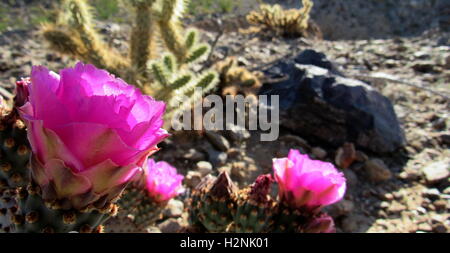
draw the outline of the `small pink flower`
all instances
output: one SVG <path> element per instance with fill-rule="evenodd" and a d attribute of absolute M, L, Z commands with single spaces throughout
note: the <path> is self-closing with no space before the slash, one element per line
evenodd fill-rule
<path fill-rule="evenodd" d="M 289 154 L 287 158 L 273 159 L 273 166 L 275 178 L 279 185 L 279 195 L 281 200 L 286 202 L 287 204 L 296 208 L 306 207 L 312 209 L 332 204 L 342 199 L 346 190 L 346 181 L 342 173 L 337 171 L 337 169 L 330 163 L 310 159 L 307 155 L 303 155 L 297 150 L 290 150 Z"/>
<path fill-rule="evenodd" d="M 18 109 L 28 128 L 28 138 L 33 151 L 32 164 L 32 176 L 35 182 L 41 186 L 44 198 L 70 199 L 72 206 L 80 208 L 98 200 L 104 202 L 116 197 L 126 185 L 143 167 L 147 157 L 158 150 L 156 145 L 169 135 L 162 127 L 165 104 L 143 94 L 136 88 L 113 76 L 106 71 L 98 69 L 93 65 L 78 63 L 75 67 L 61 70 L 59 75 L 41 66 L 33 66 L 30 81 L 19 82 L 17 89 L 19 103 L 25 103 Z"/>
<path fill-rule="evenodd" d="M 165 161 L 156 162 L 152 159 L 148 159 L 146 174 L 146 185 L 147 191 L 150 197 L 157 202 L 165 202 L 169 200 L 179 194 L 185 191 L 182 185 L 183 175 L 177 174 L 177 170 Z"/>

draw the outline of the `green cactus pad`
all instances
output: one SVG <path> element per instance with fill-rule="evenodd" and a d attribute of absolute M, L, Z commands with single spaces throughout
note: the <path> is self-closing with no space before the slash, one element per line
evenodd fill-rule
<path fill-rule="evenodd" d="M 106 223 L 107 231 L 113 230 L 117 232 L 145 232 L 147 227 L 154 225 L 157 220 L 161 218 L 162 213 L 167 203 L 157 203 L 150 197 L 148 195 L 145 190 L 140 187 L 132 185 L 124 191 L 121 198 L 117 201 L 120 208 L 118 216 Z M 116 224 L 124 224 L 125 228 L 120 230 Z"/>
<path fill-rule="evenodd" d="M 103 229 L 101 225 L 104 222 L 110 217 L 116 215 L 117 211 L 117 205 L 111 204 L 106 204 L 104 208 L 100 209 L 89 206 L 81 210 L 71 209 L 65 210 L 59 207 L 58 202 L 45 202 L 40 195 L 40 190 L 38 186 L 29 185 L 26 187 L 22 187 L 19 192 L 16 198 L 19 208 L 18 212 L 11 218 L 15 226 L 15 232 L 38 233 L 66 233 L 74 231 L 83 233 L 102 232 Z"/>
<path fill-rule="evenodd" d="M 0 233 L 8 233 L 12 231 L 13 229 L 12 225 L 11 218 L 16 212 L 17 211 L 17 207 L 15 199 L 15 194 L 16 196 L 17 192 L 15 189 L 2 189 L 4 190 L 0 190 Z"/>
<path fill-rule="evenodd" d="M 310 214 L 306 212 L 302 212 L 299 210 L 293 209 L 283 204 L 279 204 L 275 209 L 270 226 L 270 232 L 275 233 L 294 233 L 302 230 L 301 227 L 308 223 L 311 219 Z"/>
<path fill-rule="evenodd" d="M 275 206 L 275 203 L 269 193 L 270 193 L 273 180 L 270 175 L 260 175 L 252 185 L 240 191 L 236 196 L 237 202 L 236 210 L 233 215 L 234 217 L 233 232 L 244 233 L 256 233 L 267 232 L 272 216 L 272 212 Z"/>
<path fill-rule="evenodd" d="M 232 222 L 233 218 L 231 210 L 233 210 L 236 204 L 234 197 L 233 197 L 237 189 L 229 177 L 227 173 L 221 173 L 217 179 L 213 181 L 210 177 L 203 180 L 206 180 L 196 188 L 193 194 L 192 207 L 194 210 L 191 216 L 196 215 L 198 216 L 198 221 L 210 232 L 224 232 Z M 195 220 L 191 221 L 195 223 Z"/>
<path fill-rule="evenodd" d="M 0 122 L 0 188 L 4 187 L 9 188 L 9 187 L 13 188 L 26 185 L 29 181 L 29 168 L 28 168 L 30 153 L 30 149 L 25 125 L 19 118 L 18 113 L 14 110 L 11 112 L 1 117 Z"/>

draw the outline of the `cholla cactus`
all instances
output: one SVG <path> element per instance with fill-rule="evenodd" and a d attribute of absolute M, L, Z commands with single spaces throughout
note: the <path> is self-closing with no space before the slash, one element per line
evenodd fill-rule
<path fill-rule="evenodd" d="M 196 63 L 204 59 L 210 50 L 209 45 L 198 42 L 199 32 L 191 28 L 185 32 L 180 21 L 188 2 L 184 0 L 134 0 L 127 2 L 134 10 L 135 19 L 131 33 L 130 50 L 127 56 L 122 55 L 114 49 L 105 44 L 100 36 L 94 28 L 91 8 L 86 0 L 64 0 L 61 13 L 56 24 L 44 24 L 42 30 L 44 36 L 54 50 L 71 55 L 117 75 L 129 82 L 137 85 L 146 93 L 167 102 L 165 119 L 170 119 L 174 112 L 183 110 L 199 97 L 192 91 L 197 87 L 202 88 L 202 95 L 210 90 L 217 84 L 218 76 L 214 71 L 209 70 L 204 73 L 194 74 Z M 176 100 L 181 94 L 189 98 L 180 105 L 180 101 Z M 162 43 L 166 50 L 159 48 Z"/>
<path fill-rule="evenodd" d="M 302 0 L 303 7 L 300 9 L 293 9 L 285 10 L 278 4 L 274 5 L 270 5 L 264 4 L 260 5 L 259 11 L 252 11 L 247 15 L 247 19 L 250 24 L 261 26 L 268 30 L 273 31 L 278 35 L 287 36 L 306 36 L 308 31 L 309 22 L 310 16 L 310 12 L 313 6 L 313 2 L 310 0 Z"/>
<path fill-rule="evenodd" d="M 252 73 L 247 69 L 243 67 L 238 66 L 238 63 L 236 57 L 229 57 L 225 59 L 216 63 L 214 67 L 220 75 L 220 86 L 222 90 L 222 96 L 230 95 L 234 96 L 239 94 L 243 94 L 244 96 L 255 95 L 263 84 L 260 82 L 258 73 Z"/>

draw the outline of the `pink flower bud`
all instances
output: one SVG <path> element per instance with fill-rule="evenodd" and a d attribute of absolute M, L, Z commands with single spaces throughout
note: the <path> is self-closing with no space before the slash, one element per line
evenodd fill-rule
<path fill-rule="evenodd" d="M 104 202 L 116 197 L 143 166 L 148 156 L 157 151 L 157 144 L 169 135 L 162 127 L 165 104 L 141 93 L 138 89 L 111 75 L 107 71 L 98 69 L 92 65 L 79 63 L 73 68 L 63 69 L 59 75 L 41 66 L 33 67 L 29 84 L 18 85 L 18 94 L 29 94 L 25 104 L 18 109 L 28 128 L 28 137 L 33 151 L 32 166 L 32 176 L 34 181 L 41 186 L 44 198 L 69 199 L 72 205 L 79 208 L 99 200 Z"/>
<path fill-rule="evenodd" d="M 15 93 L 14 102 L 15 106 L 18 107 L 23 106 L 27 101 L 28 103 L 29 91 L 28 86 L 30 83 L 31 82 L 29 78 L 25 78 L 20 81 L 17 81 L 16 84 L 16 89 Z"/>
<path fill-rule="evenodd" d="M 309 223 L 304 230 L 304 232 L 309 233 L 334 233 L 336 232 L 335 225 L 333 220 L 330 216 L 323 214 L 323 215 L 313 218 Z"/>
<path fill-rule="evenodd" d="M 342 173 L 337 171 L 337 169 L 330 163 L 310 159 L 307 155 L 303 155 L 297 150 L 290 150 L 289 154 L 287 158 L 273 159 L 273 166 L 275 178 L 279 185 L 279 196 L 282 201 L 295 208 L 300 208 L 305 207 L 312 210 L 324 206 L 332 204 L 342 199 L 346 190 L 346 181 Z"/>
<path fill-rule="evenodd" d="M 182 185 L 183 175 L 177 174 L 177 170 L 165 161 L 156 162 L 152 159 L 148 159 L 148 163 L 146 172 L 146 185 L 147 191 L 150 197 L 157 202 L 165 202 L 169 200 L 179 194 L 185 191 Z"/>

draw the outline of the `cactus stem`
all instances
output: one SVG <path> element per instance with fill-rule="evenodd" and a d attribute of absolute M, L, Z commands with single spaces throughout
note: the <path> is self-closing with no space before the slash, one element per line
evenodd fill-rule
<path fill-rule="evenodd" d="M 12 168 L 11 164 L 7 163 L 5 163 L 1 165 L 0 168 L 2 171 L 6 173 L 7 172 L 11 170 Z"/>
<path fill-rule="evenodd" d="M 15 144 L 15 142 L 13 138 L 9 138 L 5 140 L 4 145 L 5 147 L 9 148 L 13 148 Z"/>
<path fill-rule="evenodd" d="M 62 219 L 64 224 L 71 225 L 76 223 L 76 217 L 75 213 L 71 212 L 67 212 L 63 214 Z"/>
<path fill-rule="evenodd" d="M 17 152 L 20 156 L 24 156 L 29 154 L 29 150 L 27 146 L 23 145 L 22 145 L 18 148 Z"/>
<path fill-rule="evenodd" d="M 35 195 L 39 193 L 39 187 L 35 186 L 34 186 L 30 184 L 30 185 L 27 186 L 27 190 L 29 195 Z"/>
<path fill-rule="evenodd" d="M 21 215 L 13 215 L 11 218 L 12 223 L 16 225 L 24 224 L 23 223 L 24 221 L 24 217 Z"/>
<path fill-rule="evenodd" d="M 21 188 L 18 194 L 19 198 L 20 200 L 21 198 L 21 200 L 26 198 L 28 196 L 28 192 L 25 188 Z"/>
<path fill-rule="evenodd" d="M 13 182 L 17 184 L 20 183 L 23 179 L 23 178 L 20 174 L 16 173 L 15 173 L 10 177 L 12 181 Z"/>
<path fill-rule="evenodd" d="M 11 213 L 16 213 L 18 210 L 17 206 L 13 206 L 8 209 Z"/>
<path fill-rule="evenodd" d="M 30 212 L 25 215 L 25 221 L 30 224 L 36 223 L 39 219 L 39 214 L 37 212 L 33 211 Z"/>

